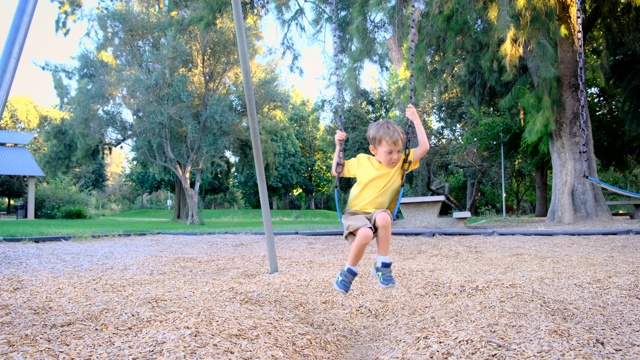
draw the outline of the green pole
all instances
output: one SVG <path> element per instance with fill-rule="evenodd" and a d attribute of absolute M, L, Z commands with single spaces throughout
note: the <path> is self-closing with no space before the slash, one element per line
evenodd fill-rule
<path fill-rule="evenodd" d="M 269 261 L 270 271 L 272 274 L 278 271 L 276 251 L 268 196 L 260 138 L 252 79 L 242 11 L 240 0 L 232 0 L 233 13 L 234 17 L 239 56 L 242 70 L 244 90 L 249 121 L 250 131 L 256 172 L 263 220 L 266 238 L 266 242 Z"/>

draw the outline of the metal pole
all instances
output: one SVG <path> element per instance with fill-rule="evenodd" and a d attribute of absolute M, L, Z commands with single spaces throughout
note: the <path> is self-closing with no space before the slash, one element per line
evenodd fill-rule
<path fill-rule="evenodd" d="M 501 158 L 502 178 L 502 202 L 503 214 L 503 218 L 506 218 L 506 203 L 505 184 L 505 180 L 504 159 L 504 147 L 502 141 L 502 133 L 501 135 Z"/>
<path fill-rule="evenodd" d="M 31 23 L 37 4 L 37 0 L 20 0 L 16 9 L 3 51 L 0 61 L 0 116 L 3 114 L 10 91 L 17 69 Z"/>
<path fill-rule="evenodd" d="M 239 55 L 242 70 L 244 90 L 249 121 L 255 166 L 259 190 L 260 201 L 266 238 L 267 250 L 269 259 L 270 273 L 274 273 L 278 271 L 277 260 L 269 203 L 260 138 L 252 79 L 242 11 L 240 0 L 232 0 L 233 11 Z"/>

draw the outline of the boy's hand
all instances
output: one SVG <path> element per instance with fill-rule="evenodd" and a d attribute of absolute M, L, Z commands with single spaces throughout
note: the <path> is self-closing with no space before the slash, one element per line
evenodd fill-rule
<path fill-rule="evenodd" d="M 414 148 L 413 162 L 418 161 L 430 150 L 430 145 L 424 126 L 421 121 L 417 111 L 413 105 L 409 104 L 406 110 L 406 115 L 409 120 L 413 122 L 415 129 L 417 137 L 418 143 L 418 147 Z"/>
<path fill-rule="evenodd" d="M 414 123 L 418 123 L 421 121 L 417 111 L 414 106 L 415 105 L 410 104 L 407 106 L 406 113 L 406 117 L 411 121 Z"/>
<path fill-rule="evenodd" d="M 346 139 L 347 135 L 344 131 L 338 130 L 336 130 L 335 139 L 335 143 L 338 148 Z"/>

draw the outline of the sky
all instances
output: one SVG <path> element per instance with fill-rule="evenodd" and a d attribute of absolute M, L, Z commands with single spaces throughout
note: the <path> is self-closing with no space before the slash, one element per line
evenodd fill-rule
<path fill-rule="evenodd" d="M 57 5 L 52 3 L 48 0 L 39 0 L 37 6 L 11 89 L 9 98 L 18 95 L 27 95 L 33 99 L 36 104 L 47 106 L 57 104 L 57 99 L 53 86 L 53 82 L 50 74 L 40 69 L 36 64 L 42 64 L 47 60 L 55 62 L 68 62 L 77 51 L 80 42 L 79 37 L 85 29 L 80 26 L 73 28 L 71 34 L 66 38 L 60 34 L 56 35 L 54 29 L 54 23 L 57 11 Z M 0 0 L 0 49 L 4 50 L 6 40 L 19 0 Z"/>
<path fill-rule="evenodd" d="M 36 104 L 48 107 L 58 102 L 53 86 L 53 82 L 50 74 L 40 69 L 37 65 L 49 61 L 56 63 L 72 63 L 82 41 L 81 37 L 86 30 L 86 24 L 73 24 L 69 35 L 65 37 L 61 34 L 54 34 L 54 23 L 57 12 L 57 4 L 53 4 L 48 0 L 39 0 L 38 4 L 12 86 L 9 98 L 18 95 L 26 95 L 33 99 Z M 302 55 L 300 62 L 304 72 L 302 77 L 289 73 L 287 69 L 290 59 L 284 59 L 281 66 L 283 79 L 283 83 L 300 91 L 305 97 L 315 101 L 317 97 L 328 91 L 332 93 L 331 84 L 332 80 L 329 75 L 331 43 L 319 43 L 311 44 L 303 39 L 300 45 Z M 19 0 L 0 0 L 0 49 L 3 49 Z M 281 33 L 274 21 L 265 21 L 263 26 L 265 46 L 277 47 L 280 41 Z"/>

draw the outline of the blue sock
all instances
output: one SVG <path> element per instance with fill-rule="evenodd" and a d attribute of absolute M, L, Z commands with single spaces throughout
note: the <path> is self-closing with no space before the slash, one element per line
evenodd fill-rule
<path fill-rule="evenodd" d="M 390 257 L 391 256 L 387 256 L 377 255 L 376 261 L 376 265 L 377 267 L 381 267 L 382 262 L 386 262 L 389 263 L 391 262 Z"/>
<path fill-rule="evenodd" d="M 358 267 L 356 266 L 351 266 L 347 263 L 345 267 L 345 271 L 348 268 L 352 269 L 356 274 L 358 271 Z"/>

